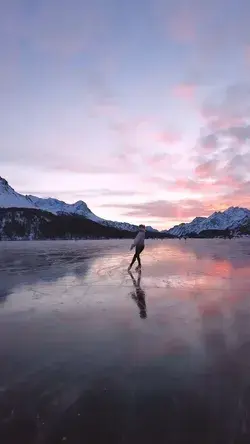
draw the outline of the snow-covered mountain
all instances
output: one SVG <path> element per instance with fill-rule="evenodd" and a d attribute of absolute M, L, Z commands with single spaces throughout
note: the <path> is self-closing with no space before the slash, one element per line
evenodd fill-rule
<path fill-rule="evenodd" d="M 0 207 L 5 208 L 11 207 L 22 208 L 35 208 L 35 206 L 31 200 L 26 196 L 24 196 L 18 193 L 10 186 L 6 180 L 0 177 Z"/>
<path fill-rule="evenodd" d="M 16 192 L 8 183 L 4 178 L 0 177 L 0 208 L 29 208 L 38 209 L 49 212 L 56 215 L 63 214 L 68 214 L 82 216 L 92 221 L 108 227 L 114 228 L 127 231 L 137 231 L 138 226 L 124 222 L 116 222 L 103 219 L 97 216 L 90 210 L 85 202 L 79 201 L 73 204 L 68 204 L 55 198 L 45 198 L 45 199 L 30 195 L 25 196 Z M 151 227 L 147 227 L 147 230 L 153 232 L 159 232 Z"/>
<path fill-rule="evenodd" d="M 55 198 L 45 198 L 45 199 L 30 195 L 23 195 L 15 191 L 8 183 L 5 179 L 0 177 L 0 208 L 12 208 L 33 209 L 46 211 L 55 215 L 59 215 L 64 214 L 82 216 L 91 221 L 106 227 L 129 232 L 137 231 L 138 226 L 124 222 L 116 222 L 104 219 L 97 216 L 90 210 L 85 202 L 79 201 L 73 204 L 68 204 Z M 236 230 L 241 227 L 250 226 L 250 209 L 235 207 L 231 207 L 223 212 L 216 212 L 208 217 L 196 217 L 191 223 L 183 223 L 174 227 L 169 230 L 164 230 L 160 233 L 167 236 L 170 235 L 180 237 L 189 235 L 192 233 L 198 234 L 208 230 Z M 159 231 L 148 225 L 147 231 L 153 233 L 159 233 Z"/>
<path fill-rule="evenodd" d="M 75 214 L 90 218 L 91 219 L 96 217 L 87 206 L 85 202 L 79 201 L 73 204 L 68 204 L 63 201 L 57 199 L 51 198 L 45 198 L 45 199 L 30 195 L 25 197 L 31 201 L 35 208 L 38 208 L 42 210 L 50 212 L 54 214 L 66 213 L 67 214 Z"/>
<path fill-rule="evenodd" d="M 235 207 L 231 207 L 223 212 L 215 212 L 208 217 L 196 217 L 192 222 L 188 223 L 183 223 L 174 227 L 167 231 L 169 233 L 175 236 L 181 237 L 182 236 L 189 235 L 190 233 L 194 233 L 198 234 L 206 230 L 234 230 L 247 223 L 250 219 L 250 209 Z"/>

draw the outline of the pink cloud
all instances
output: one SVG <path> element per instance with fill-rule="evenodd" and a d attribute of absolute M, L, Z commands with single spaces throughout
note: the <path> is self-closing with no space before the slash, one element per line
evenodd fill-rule
<path fill-rule="evenodd" d="M 198 177 L 203 178 L 207 178 L 214 177 L 216 173 L 217 167 L 217 161 L 215 160 L 209 160 L 199 165 L 195 168 L 195 172 Z"/>
<path fill-rule="evenodd" d="M 31 195 L 47 198 L 51 196 L 62 199 L 72 198 L 76 200 L 82 199 L 84 200 L 88 198 L 100 198 L 101 195 L 106 198 L 113 197 L 131 197 L 141 195 L 139 196 L 144 196 L 147 194 L 146 191 L 132 190 L 121 190 L 101 188 L 93 189 L 71 190 L 64 190 L 56 191 L 53 189 L 45 191 L 41 191 L 33 188 L 29 189 L 26 188 L 19 190 L 22 194 Z"/>
<path fill-rule="evenodd" d="M 201 193 L 205 196 L 209 195 L 213 195 L 215 197 L 222 194 L 225 189 L 237 188 L 242 184 L 238 179 L 238 181 L 234 178 L 228 175 L 221 178 L 216 178 L 213 182 L 202 179 L 203 180 L 185 179 L 180 179 L 170 183 L 166 185 L 168 190 L 175 191 L 180 191 L 187 190 L 193 192 Z"/>
<path fill-rule="evenodd" d="M 236 189 L 224 195 L 223 198 L 224 207 L 226 208 L 230 206 L 237 206 L 246 207 L 250 208 L 250 181 L 245 181 L 241 183 L 238 183 L 238 185 Z"/>
<path fill-rule="evenodd" d="M 210 134 L 206 136 L 200 138 L 199 141 L 197 148 L 199 152 L 207 154 L 212 152 L 216 150 L 218 142 L 218 138 L 216 134 Z"/>
<path fill-rule="evenodd" d="M 181 135 L 176 132 L 166 131 L 164 131 L 156 135 L 156 141 L 158 141 L 165 144 L 174 144 L 181 140 Z"/>
<path fill-rule="evenodd" d="M 150 184 L 155 184 L 164 189 L 169 185 L 169 181 L 168 180 L 161 177 L 151 176 L 150 176 L 146 178 L 146 182 Z"/>
<path fill-rule="evenodd" d="M 158 152 L 160 153 L 156 153 L 150 156 L 146 159 L 148 164 L 151 166 L 156 166 L 167 161 L 168 163 L 171 159 L 171 155 L 167 153 L 163 152 Z"/>
<path fill-rule="evenodd" d="M 168 189 L 172 191 L 181 191 L 186 190 L 198 192 L 202 191 L 206 188 L 205 183 L 198 181 L 197 181 L 190 179 L 179 179 L 173 182 L 168 185 Z"/>
<path fill-rule="evenodd" d="M 152 217 L 163 219 L 171 219 L 184 220 L 198 215 L 202 216 L 211 214 L 213 210 L 213 206 L 206 202 L 202 202 L 198 200 L 191 199 L 179 200 L 181 201 L 172 202 L 161 200 L 157 201 L 153 201 L 140 204 L 115 204 L 117 205 L 109 204 L 105 204 L 101 207 L 111 208 L 110 207 L 114 208 L 115 207 L 125 211 L 122 214 L 131 217 L 138 217 L 146 219 Z"/>
<path fill-rule="evenodd" d="M 249 101 L 250 97 L 250 85 L 247 83 L 239 83 L 227 87 L 220 101 L 215 97 L 204 103 L 201 110 L 201 116 L 205 119 L 207 127 L 210 131 L 226 130 L 230 127 L 243 125 L 249 117 L 250 111 Z M 220 96 L 222 92 L 218 91 L 218 96 Z"/>
<path fill-rule="evenodd" d="M 156 218 L 160 221 L 162 226 L 172 226 L 176 223 L 187 222 L 198 216 L 203 216 L 207 217 L 215 211 L 223 211 L 230 206 L 237 206 L 250 207 L 250 181 L 240 182 L 226 177 L 209 184 L 204 181 L 178 180 L 171 186 L 169 182 L 165 180 L 164 184 L 169 186 L 166 189 L 178 191 L 185 189 L 190 189 L 190 191 L 201 191 L 203 195 L 203 199 L 199 200 L 190 198 L 170 202 L 165 200 L 151 201 L 139 204 L 105 204 L 101 206 L 108 208 L 113 207 L 119 208 L 123 214 L 132 218 L 139 218 L 146 221 L 152 218 Z M 235 190 L 222 194 L 223 187 L 235 185 Z M 207 196 L 211 191 L 211 197 Z"/>
<path fill-rule="evenodd" d="M 217 180 L 215 183 L 216 186 L 227 187 L 232 187 L 236 188 L 236 187 L 240 186 L 241 182 L 233 177 L 227 174 L 226 174 L 223 177 L 217 179 Z M 225 172 L 226 173 L 226 170 Z"/>
<path fill-rule="evenodd" d="M 194 98 L 196 87 L 194 84 L 182 83 L 183 84 L 176 85 L 173 89 L 173 94 L 177 97 L 181 99 L 188 100 L 190 100 Z"/>
<path fill-rule="evenodd" d="M 227 116 L 225 112 L 225 115 L 213 116 L 215 117 L 208 118 L 208 128 L 212 131 L 216 131 L 225 130 L 229 128 L 230 127 L 240 125 L 244 123 L 245 119 L 241 117 L 231 116 Z"/>

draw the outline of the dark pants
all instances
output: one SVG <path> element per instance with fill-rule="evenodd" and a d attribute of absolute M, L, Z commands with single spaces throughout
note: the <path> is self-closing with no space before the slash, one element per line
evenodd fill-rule
<path fill-rule="evenodd" d="M 130 265 L 130 267 L 132 267 L 136 260 L 137 259 L 139 267 L 141 267 L 140 255 L 143 250 L 144 250 L 144 246 L 136 246 L 135 254 L 134 255 L 132 261 Z"/>

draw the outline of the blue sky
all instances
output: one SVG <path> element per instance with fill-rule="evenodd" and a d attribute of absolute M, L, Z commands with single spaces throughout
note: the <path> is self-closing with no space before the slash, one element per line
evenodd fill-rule
<path fill-rule="evenodd" d="M 2 106 L 0 112 L 0 144 L 1 174 L 19 191 L 45 196 L 49 195 L 71 202 L 81 199 L 98 215 L 118 220 L 149 223 L 162 228 L 233 205 L 249 205 L 249 175 L 250 99 L 250 5 L 248 1 L 158 0 L 115 1 L 45 0 L 40 2 L 28 0 L 3 0 L 1 4 L 0 27 L 0 90 Z"/>

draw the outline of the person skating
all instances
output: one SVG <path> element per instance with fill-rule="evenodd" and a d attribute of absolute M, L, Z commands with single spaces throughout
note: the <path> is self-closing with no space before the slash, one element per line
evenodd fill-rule
<path fill-rule="evenodd" d="M 139 231 L 130 249 L 131 251 L 134 247 L 135 249 L 135 253 L 131 262 L 130 267 L 129 265 L 128 270 L 129 272 L 137 259 L 138 262 L 138 267 L 135 269 L 140 271 L 141 267 L 140 255 L 144 249 L 145 243 L 145 235 L 146 229 L 145 225 L 140 225 L 139 227 Z"/>

